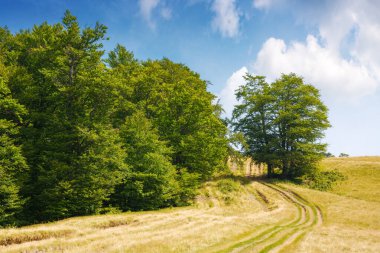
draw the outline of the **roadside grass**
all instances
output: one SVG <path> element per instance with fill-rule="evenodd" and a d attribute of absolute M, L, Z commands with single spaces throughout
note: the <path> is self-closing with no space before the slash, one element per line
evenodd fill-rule
<path fill-rule="evenodd" d="M 207 182 L 200 190 L 193 206 L 178 208 L 171 208 L 155 211 L 102 215 L 72 218 L 50 223 L 18 228 L 1 229 L 0 233 L 3 237 L 3 242 L 0 246 L 0 252 L 196 252 L 217 245 L 222 245 L 231 239 L 238 240 L 258 233 L 283 220 L 290 220 L 294 218 L 293 208 L 281 197 L 260 184 L 244 178 L 228 176 L 218 178 L 211 182 Z M 60 234 L 56 231 L 70 231 Z M 40 231 L 49 231 L 44 234 Z M 211 252 L 207 250 L 203 252 Z"/>
<path fill-rule="evenodd" d="M 324 222 L 323 226 L 315 229 L 300 240 L 286 247 L 283 252 L 380 252 L 380 157 L 350 157 L 348 158 L 329 158 L 322 161 L 321 165 L 324 170 L 337 170 L 346 176 L 346 180 L 337 183 L 327 192 L 323 192 L 309 189 L 289 183 L 285 184 L 279 184 L 285 186 L 317 204 L 321 209 L 324 215 Z"/>
<path fill-rule="evenodd" d="M 286 186 L 305 197 L 314 201 L 321 209 L 324 215 L 323 226 L 315 229 L 310 233 L 305 236 L 302 240 L 289 246 L 284 252 L 380 252 L 380 203 L 356 199 L 351 197 L 341 196 L 331 193 L 317 191 L 287 184 Z"/>

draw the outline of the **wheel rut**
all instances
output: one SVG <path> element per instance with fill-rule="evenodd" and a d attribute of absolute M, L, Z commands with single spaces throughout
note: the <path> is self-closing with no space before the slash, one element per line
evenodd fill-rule
<path fill-rule="evenodd" d="M 323 220 L 321 211 L 318 206 L 308 201 L 304 198 L 293 191 L 277 185 L 261 182 L 261 184 L 278 193 L 285 200 L 295 206 L 296 214 L 295 218 L 289 221 L 284 221 L 268 227 L 260 232 L 250 237 L 229 246 L 216 252 L 230 252 L 234 253 L 243 252 L 258 252 L 262 253 L 267 252 L 280 252 L 289 245 L 299 240 L 316 226 L 321 225 Z"/>

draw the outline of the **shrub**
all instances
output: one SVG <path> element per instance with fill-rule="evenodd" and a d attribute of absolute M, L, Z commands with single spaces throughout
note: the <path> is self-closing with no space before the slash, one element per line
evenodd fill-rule
<path fill-rule="evenodd" d="M 221 193 L 225 194 L 233 192 L 238 191 L 240 187 L 240 183 L 235 181 L 231 179 L 222 179 L 217 182 L 217 187 Z"/>
<path fill-rule="evenodd" d="M 342 173 L 336 170 L 332 170 L 330 171 L 318 171 L 312 174 L 309 174 L 304 176 L 300 178 L 302 184 L 303 184 L 312 189 L 318 189 L 316 190 L 326 191 L 332 188 L 333 184 L 339 181 L 345 180 L 347 178 Z"/>

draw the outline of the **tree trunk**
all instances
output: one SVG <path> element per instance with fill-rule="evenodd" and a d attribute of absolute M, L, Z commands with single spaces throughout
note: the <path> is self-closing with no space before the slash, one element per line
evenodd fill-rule
<path fill-rule="evenodd" d="M 273 168 L 272 164 L 268 163 L 267 165 L 268 171 L 268 177 L 272 177 L 273 175 Z"/>

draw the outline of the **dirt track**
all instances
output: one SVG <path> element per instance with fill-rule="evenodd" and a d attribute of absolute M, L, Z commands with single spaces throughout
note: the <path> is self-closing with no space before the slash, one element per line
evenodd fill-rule
<path fill-rule="evenodd" d="M 322 224 L 322 215 L 318 207 L 303 198 L 297 194 L 287 189 L 272 184 L 262 183 L 271 190 L 282 196 L 282 198 L 294 206 L 294 210 L 296 214 L 294 218 L 290 220 L 281 222 L 272 226 L 267 227 L 251 237 L 237 242 L 236 243 L 216 252 L 231 252 L 235 253 L 240 252 L 279 252 L 285 249 L 289 245 L 300 239 L 314 227 Z"/>

